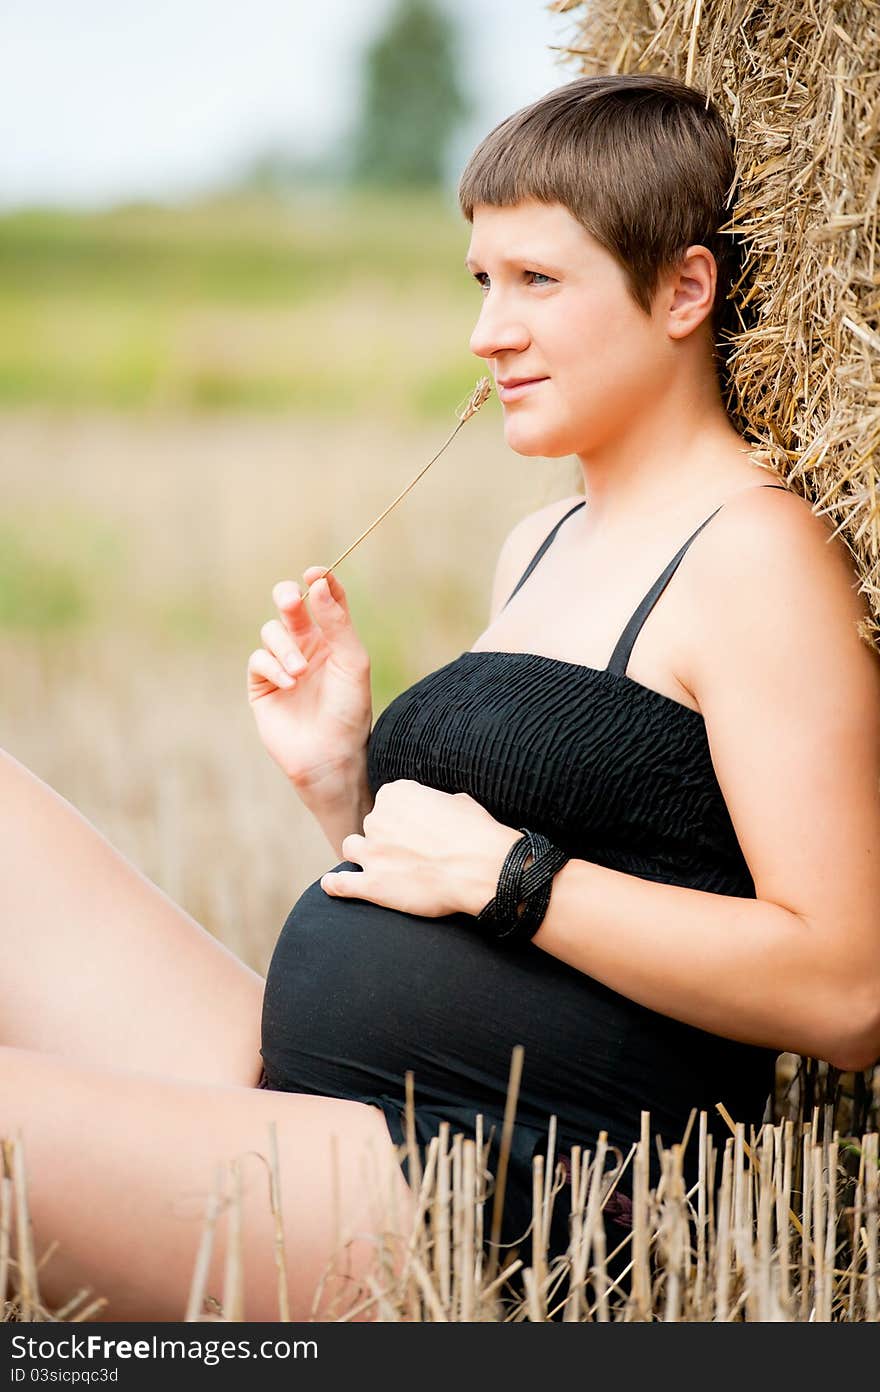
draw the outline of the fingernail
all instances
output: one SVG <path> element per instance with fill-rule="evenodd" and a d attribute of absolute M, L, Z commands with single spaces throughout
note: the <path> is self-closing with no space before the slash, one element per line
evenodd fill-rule
<path fill-rule="evenodd" d="M 302 670 L 305 664 L 302 661 L 296 654 L 290 653 L 284 658 L 284 665 L 290 673 L 295 674 Z"/>
<path fill-rule="evenodd" d="M 284 688 L 292 688 L 295 684 L 295 680 L 284 672 L 280 672 L 276 683 Z"/>

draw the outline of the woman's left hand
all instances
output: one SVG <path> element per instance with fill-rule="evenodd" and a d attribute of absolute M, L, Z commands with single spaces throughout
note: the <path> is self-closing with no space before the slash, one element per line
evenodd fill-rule
<path fill-rule="evenodd" d="M 363 823 L 363 835 L 351 833 L 340 845 L 344 858 L 363 867 L 361 871 L 338 871 L 323 875 L 320 885 L 331 896 L 359 899 L 423 917 L 440 917 L 459 912 L 475 915 L 494 897 L 500 870 L 508 850 L 521 836 L 519 830 L 501 824 L 467 793 L 448 794 L 406 778 L 382 784 Z"/>

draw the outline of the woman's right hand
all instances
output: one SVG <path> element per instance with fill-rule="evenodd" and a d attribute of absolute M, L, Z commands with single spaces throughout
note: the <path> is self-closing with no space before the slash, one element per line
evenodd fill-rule
<path fill-rule="evenodd" d="M 262 647 L 250 654 L 247 671 L 248 697 L 263 744 L 300 793 L 332 794 L 349 781 L 352 769 L 363 759 L 372 724 L 372 702 L 369 655 L 354 630 L 343 586 L 333 574 L 317 581 L 325 567 L 315 565 L 303 571 L 313 615 L 308 614 L 298 583 L 280 580 L 271 592 L 280 617 L 268 621 L 261 630 Z"/>

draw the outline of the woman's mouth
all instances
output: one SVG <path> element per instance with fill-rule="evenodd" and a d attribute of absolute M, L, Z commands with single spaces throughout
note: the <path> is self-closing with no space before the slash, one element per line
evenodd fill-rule
<path fill-rule="evenodd" d="M 501 403 L 505 403 L 516 401 L 549 378 L 538 378 L 524 381 L 512 386 L 503 387 L 500 383 L 496 386 Z"/>

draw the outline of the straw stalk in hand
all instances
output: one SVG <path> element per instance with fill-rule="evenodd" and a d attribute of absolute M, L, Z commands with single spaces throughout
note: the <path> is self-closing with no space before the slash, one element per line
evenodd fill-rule
<path fill-rule="evenodd" d="M 324 578 L 340 564 L 355 548 L 388 514 L 415 485 L 447 447 L 465 422 L 470 419 L 489 397 L 492 385 L 491 379 L 487 376 L 480 378 L 474 390 L 464 404 L 456 410 L 458 423 L 439 450 L 391 503 L 349 547 L 326 569 L 320 575 L 315 577 L 302 596 L 303 600 L 308 598 L 312 587 L 317 581 Z"/>

